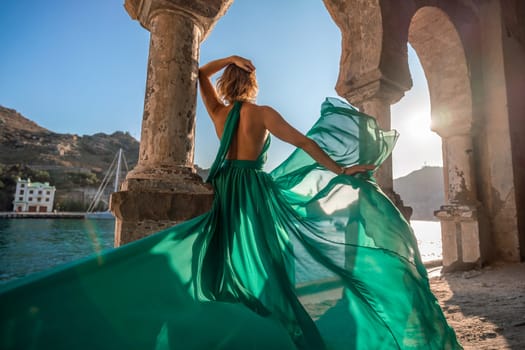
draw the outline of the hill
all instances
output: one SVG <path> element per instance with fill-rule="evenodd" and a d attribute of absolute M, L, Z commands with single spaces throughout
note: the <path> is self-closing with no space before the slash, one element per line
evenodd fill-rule
<path fill-rule="evenodd" d="M 128 133 L 119 131 L 109 135 L 102 133 L 81 136 L 73 134 L 66 134 L 56 133 L 40 126 L 19 113 L 15 110 L 0 106 L 0 211 L 11 210 L 12 192 L 14 192 L 13 184 L 18 176 L 23 177 L 30 177 L 34 181 L 47 181 L 57 187 L 57 196 L 64 195 L 67 201 L 67 193 L 76 191 L 83 195 L 76 195 L 78 201 L 84 202 L 89 200 L 83 196 L 85 187 L 97 188 L 118 151 L 121 147 L 126 157 L 128 168 L 133 168 L 137 162 L 139 150 L 139 142 Z"/>
<path fill-rule="evenodd" d="M 18 164 L 34 165 L 48 167 L 55 166 L 85 168 L 97 172 L 102 171 L 108 167 L 119 148 L 123 149 L 131 166 L 137 163 L 139 143 L 128 133 L 118 131 L 110 135 L 102 133 L 80 136 L 73 134 L 65 134 L 55 133 L 38 125 L 14 110 L 0 106 L 0 163 L 5 165 Z"/>
<path fill-rule="evenodd" d="M 405 205 L 413 207 L 413 212 L 412 219 L 417 220 L 437 220 L 432 213 L 445 203 L 444 194 L 443 167 L 432 167 L 426 166 L 403 177 L 394 179 L 394 189 L 401 197 Z"/>

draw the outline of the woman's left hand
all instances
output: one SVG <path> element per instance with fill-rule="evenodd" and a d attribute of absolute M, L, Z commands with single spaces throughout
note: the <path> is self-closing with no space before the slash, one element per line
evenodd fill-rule
<path fill-rule="evenodd" d="M 343 168 L 341 174 L 349 175 L 353 175 L 359 173 L 364 173 L 375 169 L 376 165 L 366 164 L 356 164 L 358 165 L 353 165 L 349 167 Z"/>

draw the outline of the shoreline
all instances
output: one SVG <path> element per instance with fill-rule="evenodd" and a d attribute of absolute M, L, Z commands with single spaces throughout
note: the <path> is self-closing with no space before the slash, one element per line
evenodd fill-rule
<path fill-rule="evenodd" d="M 50 219 L 82 219 L 86 218 L 86 212 L 0 212 L 0 219 L 25 219 L 29 218 Z"/>

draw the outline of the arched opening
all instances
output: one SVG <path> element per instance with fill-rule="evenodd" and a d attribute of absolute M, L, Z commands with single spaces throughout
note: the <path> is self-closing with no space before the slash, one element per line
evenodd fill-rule
<path fill-rule="evenodd" d="M 472 207 L 477 204 L 474 176 L 472 148 L 472 95 L 469 74 L 463 45 L 454 25 L 446 13 L 435 7 L 422 7 L 413 15 L 409 29 L 409 42 L 417 53 L 427 81 L 430 100 L 431 129 L 442 137 L 444 203 L 436 214 L 441 222 L 441 232 L 443 248 L 443 266 L 448 267 L 465 263 L 480 263 L 480 242 L 478 222 L 474 215 L 468 220 L 462 219 L 467 216 L 457 212 L 460 207 L 472 213 Z"/>
<path fill-rule="evenodd" d="M 393 169 L 394 189 L 401 197 L 405 205 L 412 207 L 411 224 L 416 236 L 423 261 L 427 263 L 442 259 L 441 231 L 439 221 L 434 215 L 434 211 L 444 203 L 442 146 L 441 137 L 431 130 L 430 101 L 428 86 L 423 68 L 415 51 L 412 46 L 408 44 L 408 60 L 413 86 L 400 101 L 391 107 L 391 126 L 400 133 L 400 137 L 393 152 Z"/>
<path fill-rule="evenodd" d="M 409 29 L 409 42 L 415 50 L 423 68 L 428 84 L 431 107 L 432 129 L 443 137 L 453 134 L 464 133 L 470 133 L 472 121 L 472 95 L 468 69 L 463 45 L 453 24 L 446 13 L 435 7 L 423 7 L 416 12 L 412 18 Z"/>

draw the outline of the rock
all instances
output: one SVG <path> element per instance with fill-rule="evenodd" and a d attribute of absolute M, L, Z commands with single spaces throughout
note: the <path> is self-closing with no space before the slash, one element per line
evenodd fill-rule
<path fill-rule="evenodd" d="M 481 275 L 483 272 L 479 270 L 471 270 L 469 271 L 463 272 L 462 277 L 465 279 L 469 279 L 474 278 Z"/>

